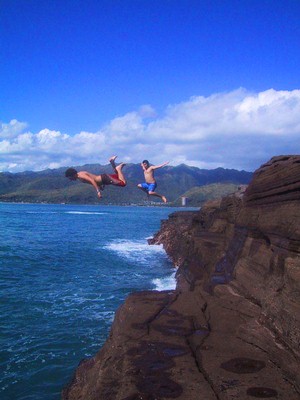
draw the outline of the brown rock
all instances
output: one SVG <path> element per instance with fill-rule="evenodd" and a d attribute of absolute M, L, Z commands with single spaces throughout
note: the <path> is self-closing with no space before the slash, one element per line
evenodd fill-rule
<path fill-rule="evenodd" d="M 82 362 L 76 372 L 73 382 L 63 391 L 63 399 L 144 400 L 172 399 L 189 400 L 270 398 L 295 400 L 300 398 L 300 349 L 300 156 L 283 156 L 274 158 L 257 170 L 248 188 L 221 200 L 208 203 L 199 211 L 174 213 L 165 221 L 151 243 L 162 243 L 166 251 L 178 268 L 177 275 L 178 284 L 176 291 L 135 293 L 129 296 L 116 315 L 109 338 L 99 353 L 92 359 Z"/>

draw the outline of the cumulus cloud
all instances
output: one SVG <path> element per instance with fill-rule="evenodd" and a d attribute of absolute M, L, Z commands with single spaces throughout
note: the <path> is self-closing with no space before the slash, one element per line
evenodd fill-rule
<path fill-rule="evenodd" d="M 17 121 L 15 118 L 8 123 L 1 123 L 0 126 L 0 139 L 12 139 L 17 136 L 27 127 L 27 123 Z"/>
<path fill-rule="evenodd" d="M 2 123 L 0 131 L 0 170 L 15 172 L 25 170 L 37 170 L 89 163 L 97 163 L 106 164 L 109 155 L 118 154 L 121 161 L 138 163 L 146 158 L 155 164 L 170 160 L 171 166 L 184 163 L 202 168 L 214 168 L 218 167 L 242 169 L 252 171 L 275 155 L 299 153 L 300 115 L 300 90 L 286 91 L 267 90 L 259 93 L 253 93 L 241 88 L 227 93 L 217 93 L 210 96 L 195 96 L 181 103 L 168 106 L 163 115 L 157 115 L 151 105 L 145 105 L 136 110 L 115 118 L 96 132 L 80 132 L 72 136 L 61 132 L 44 129 L 36 133 L 29 131 L 26 123 L 13 120 L 8 123 Z"/>

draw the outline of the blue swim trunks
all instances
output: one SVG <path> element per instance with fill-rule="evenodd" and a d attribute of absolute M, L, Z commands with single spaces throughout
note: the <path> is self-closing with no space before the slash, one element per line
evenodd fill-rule
<path fill-rule="evenodd" d="M 157 184 L 155 183 L 145 183 L 147 182 L 141 184 L 141 186 L 142 188 L 147 190 L 149 193 L 149 191 L 151 192 L 155 191 L 155 190 L 157 186 Z"/>

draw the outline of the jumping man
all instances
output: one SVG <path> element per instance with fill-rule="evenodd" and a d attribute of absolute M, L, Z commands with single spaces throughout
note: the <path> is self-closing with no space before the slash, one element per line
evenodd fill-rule
<path fill-rule="evenodd" d="M 154 171 L 159 168 L 163 167 L 169 163 L 169 161 L 157 166 L 150 166 L 149 162 L 148 160 L 144 160 L 141 164 L 142 170 L 143 168 L 145 178 L 145 182 L 140 184 L 138 184 L 138 188 L 142 190 L 148 194 L 146 195 L 150 195 L 155 196 L 161 198 L 164 203 L 168 202 L 167 201 L 166 197 L 162 195 L 155 192 L 157 185 L 156 181 L 154 177 Z"/>
<path fill-rule="evenodd" d="M 65 175 L 69 180 L 74 181 L 78 179 L 82 182 L 85 183 L 91 184 L 95 189 L 99 198 L 102 198 L 101 190 L 103 190 L 105 185 L 113 185 L 122 187 L 126 186 L 126 180 L 122 171 L 122 170 L 125 165 L 126 164 L 122 163 L 116 166 L 115 162 L 116 156 L 112 156 L 109 160 L 114 170 L 115 174 L 105 174 L 95 175 L 91 173 L 86 171 L 82 171 L 78 172 L 73 168 L 69 168 L 65 171 Z"/>

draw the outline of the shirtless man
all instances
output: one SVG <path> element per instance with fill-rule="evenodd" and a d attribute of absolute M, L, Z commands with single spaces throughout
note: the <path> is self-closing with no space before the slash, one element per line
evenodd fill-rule
<path fill-rule="evenodd" d="M 78 172 L 73 168 L 69 168 L 65 171 L 65 175 L 69 180 L 74 181 L 79 179 L 81 182 L 91 184 L 95 189 L 99 198 L 103 197 L 100 190 L 103 190 L 105 185 L 112 185 L 124 187 L 127 183 L 122 170 L 125 165 L 126 164 L 122 163 L 116 166 L 115 162 L 116 156 L 112 156 L 109 160 L 114 170 L 115 174 L 105 174 L 95 175 L 91 173 L 86 171 L 82 171 Z"/>
<path fill-rule="evenodd" d="M 156 181 L 154 177 L 154 171 L 159 168 L 163 167 L 169 163 L 169 161 L 157 166 L 150 166 L 149 162 L 148 160 L 144 160 L 141 164 L 142 169 L 143 168 L 145 179 L 145 183 L 138 184 L 138 188 L 142 190 L 148 194 L 146 195 L 150 195 L 155 196 L 161 198 L 164 203 L 168 202 L 167 201 L 166 197 L 162 195 L 155 192 L 157 185 Z"/>

